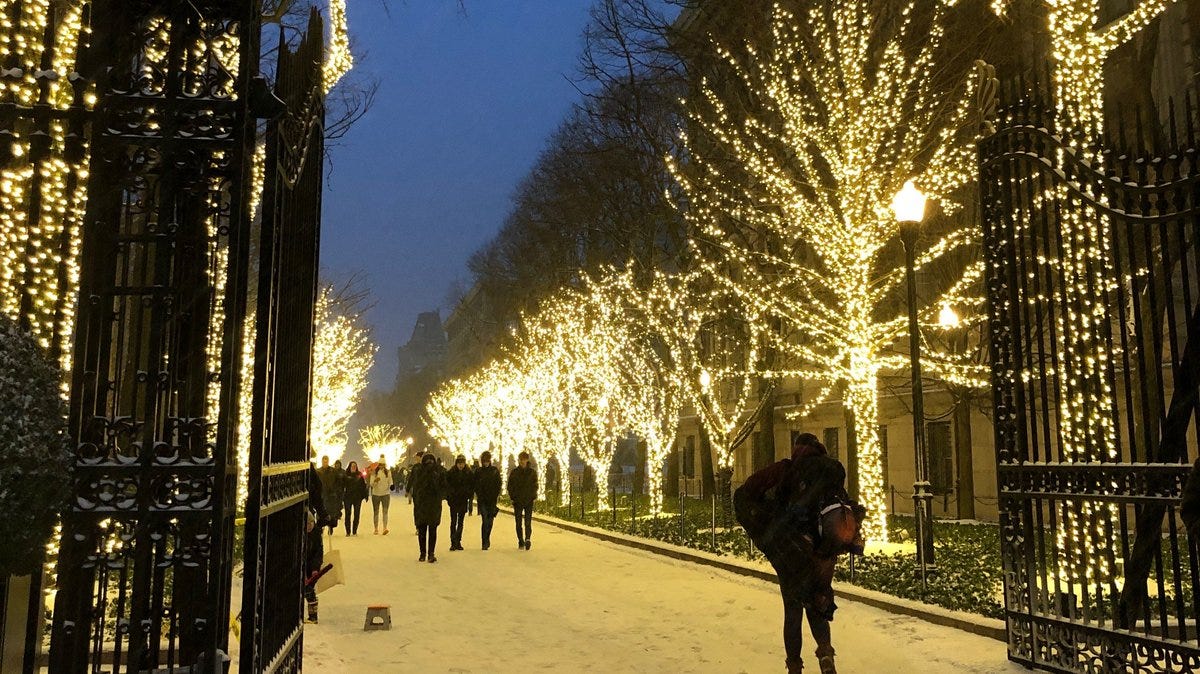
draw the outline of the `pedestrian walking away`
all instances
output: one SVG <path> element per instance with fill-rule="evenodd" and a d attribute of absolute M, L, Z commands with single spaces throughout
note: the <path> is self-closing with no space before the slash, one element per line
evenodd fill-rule
<path fill-rule="evenodd" d="M 422 464 L 410 481 L 410 491 L 413 502 L 413 517 L 417 530 L 420 552 L 419 561 L 433 563 L 437 561 L 436 553 L 437 529 L 440 525 L 442 513 L 442 502 L 446 495 L 445 469 L 437 465 L 435 456 L 427 453 L 422 458 Z"/>
<path fill-rule="evenodd" d="M 374 533 L 385 535 L 389 533 L 388 526 L 388 514 L 392 484 L 391 472 L 388 468 L 382 454 L 379 460 L 370 471 L 370 489 L 373 513 Z M 382 508 L 382 533 L 380 527 L 380 512 Z"/>
<path fill-rule="evenodd" d="M 830 626 L 835 609 L 832 579 L 837 556 L 845 552 L 862 553 L 861 523 L 866 510 L 849 499 L 844 487 L 845 470 L 841 463 L 829 456 L 823 444 L 813 434 L 805 433 L 797 436 L 790 459 L 784 459 L 752 475 L 733 495 L 737 519 L 776 570 L 784 605 L 784 641 L 787 671 L 792 674 L 802 671 L 801 653 L 803 620 L 808 617 L 810 631 L 816 643 L 816 652 L 821 674 L 836 674 Z"/>
<path fill-rule="evenodd" d="M 369 489 L 363 474 L 355 461 L 351 461 L 348 466 L 346 472 L 343 493 L 343 507 L 344 527 L 347 536 L 357 535 L 361 515 L 362 503 L 369 498 Z"/>
<path fill-rule="evenodd" d="M 498 500 L 501 490 L 501 476 L 498 468 L 492 464 L 490 451 L 484 451 L 480 457 L 480 465 L 475 474 L 474 486 L 481 523 L 481 536 L 482 550 L 488 550 L 490 546 L 490 537 L 495 518 L 498 513 Z"/>
<path fill-rule="evenodd" d="M 473 493 L 473 472 L 467 465 L 465 456 L 460 454 L 456 459 L 454 466 L 446 472 L 446 499 L 449 507 L 451 519 L 450 525 L 451 551 L 463 550 L 462 543 L 462 533 L 469 502 Z"/>
<path fill-rule="evenodd" d="M 343 494 L 345 486 L 345 474 L 339 459 L 334 465 L 330 465 L 329 456 L 323 456 L 321 468 L 317 470 L 320 481 L 324 510 L 330 515 L 326 524 L 332 536 L 341 512 L 344 498 Z"/>
<path fill-rule="evenodd" d="M 537 475 L 530 463 L 530 454 L 523 450 L 518 457 L 519 465 L 511 471 L 508 480 L 508 491 L 513 506 L 518 546 L 526 550 L 531 550 L 531 530 L 533 505 L 537 497 Z"/>

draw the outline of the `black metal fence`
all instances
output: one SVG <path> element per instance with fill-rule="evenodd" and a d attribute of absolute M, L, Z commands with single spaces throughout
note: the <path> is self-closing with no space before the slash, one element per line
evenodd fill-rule
<path fill-rule="evenodd" d="M 247 112 L 247 89 L 257 57 L 257 15 L 253 2 L 132 2 L 96 0 L 83 8 L 82 19 L 91 39 L 79 56 L 81 74 L 95 82 L 87 208 L 82 229 L 79 296 L 70 385 L 69 434 L 76 444 L 71 503 L 64 517 L 49 663 L 53 672 L 213 671 L 224 658 L 229 615 L 233 484 L 232 450 L 236 421 L 237 360 L 247 275 L 249 218 L 245 212 L 253 122 Z"/>
<path fill-rule="evenodd" d="M 1178 518 L 1180 490 L 1197 452 L 1197 386 L 1200 381 L 1200 170 L 1192 102 L 1162 110 L 1162 133 L 1125 132 L 1121 123 L 1094 146 L 1073 147 L 1071 130 L 1058 128 L 1049 86 L 1036 82 L 1015 82 L 1001 91 L 996 132 L 981 144 L 981 185 L 990 316 L 1002 549 L 1010 659 L 1032 666 L 1062 672 L 1188 672 L 1200 669 L 1200 627 L 1197 623 L 1198 557 Z M 1068 286 L 1079 278 L 1063 271 L 1071 266 L 1068 232 L 1082 224 L 1107 255 L 1082 261 L 1086 288 L 1100 303 L 1084 306 Z M 1072 447 L 1063 427 L 1100 423 L 1115 446 Z M 1085 314 L 1100 360 L 1082 364 L 1066 347 Z M 1080 391 L 1094 403 L 1087 416 L 1064 419 L 1064 391 Z M 1085 365 L 1099 374 L 1093 378 L 1076 375 Z M 1155 127 L 1142 119 L 1128 128 Z"/>
<path fill-rule="evenodd" d="M 301 665 L 303 619 L 301 597 L 304 567 L 306 477 L 309 467 L 308 434 L 324 144 L 324 96 L 322 87 L 323 29 L 319 15 L 313 10 L 305 36 L 293 52 L 281 36 L 275 93 L 287 109 L 269 123 L 266 138 L 266 171 L 259 250 L 253 407 L 251 421 L 249 484 L 246 509 L 245 556 L 242 613 L 244 627 L 239 660 L 241 672 L 299 672 Z"/>

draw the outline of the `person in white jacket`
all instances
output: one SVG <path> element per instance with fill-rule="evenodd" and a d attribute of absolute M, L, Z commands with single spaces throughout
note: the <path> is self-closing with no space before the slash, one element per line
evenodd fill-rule
<path fill-rule="evenodd" d="M 382 455 L 379 461 L 370 470 L 369 480 L 373 514 L 374 534 L 380 534 L 379 522 L 381 506 L 383 523 L 382 535 L 389 534 L 388 526 L 388 513 L 390 502 L 390 494 L 392 487 L 392 475 L 385 462 Z"/>

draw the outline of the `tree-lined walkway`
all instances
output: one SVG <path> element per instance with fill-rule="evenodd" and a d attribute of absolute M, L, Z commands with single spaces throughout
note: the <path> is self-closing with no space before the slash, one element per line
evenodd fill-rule
<path fill-rule="evenodd" d="M 438 564 L 419 563 L 410 506 L 394 496 L 389 536 L 373 536 L 368 512 L 358 537 L 346 538 L 340 528 L 332 543 L 342 556 L 348 583 L 321 593 L 320 624 L 305 627 L 305 669 L 322 673 L 590 671 L 603 672 L 783 672 L 781 602 L 775 585 L 619 546 L 536 523 L 531 552 L 517 549 L 511 516 L 498 517 L 490 551 L 479 550 L 479 517 L 467 518 L 463 551 L 449 552 L 447 516 L 440 531 Z M 840 672 L 1021 672 L 1025 669 L 1007 662 L 1003 643 L 842 600 L 833 626 Z M 392 606 L 393 628 L 388 632 L 362 630 L 366 605 L 385 602 Z M 806 643 L 806 662 L 816 670 L 811 644 Z"/>

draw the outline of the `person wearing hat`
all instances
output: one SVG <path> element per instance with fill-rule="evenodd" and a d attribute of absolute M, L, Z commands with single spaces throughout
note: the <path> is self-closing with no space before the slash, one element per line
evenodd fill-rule
<path fill-rule="evenodd" d="M 501 476 L 497 467 L 492 464 L 492 457 L 490 451 L 484 451 L 479 458 L 480 465 L 475 471 L 474 490 L 477 500 L 478 509 L 481 521 L 481 528 L 482 550 L 488 550 L 490 546 L 490 537 L 495 518 L 498 513 L 497 503 L 501 490 Z"/>
<path fill-rule="evenodd" d="M 437 562 L 435 551 L 437 538 L 437 531 L 442 515 L 442 501 L 445 497 L 445 471 L 437 465 L 435 456 L 428 453 L 422 457 L 422 463 L 411 480 L 411 490 L 413 505 L 414 522 L 417 528 L 420 550 L 420 561 Z"/>
<path fill-rule="evenodd" d="M 450 525 L 451 551 L 463 550 L 462 543 L 462 533 L 469 502 L 473 491 L 473 475 L 471 469 L 467 464 L 465 456 L 460 454 L 456 457 L 455 464 L 446 472 L 446 499 L 449 506 L 451 520 Z"/>
<path fill-rule="evenodd" d="M 518 457 L 519 465 L 511 471 L 508 480 L 508 489 L 513 508 L 519 547 L 527 550 L 531 549 L 530 538 L 533 506 L 537 496 L 537 478 L 536 473 L 530 462 L 530 454 L 526 451 L 522 451 Z"/>

